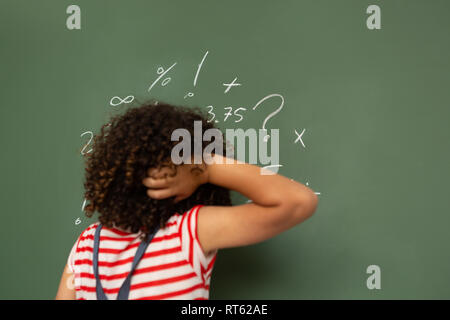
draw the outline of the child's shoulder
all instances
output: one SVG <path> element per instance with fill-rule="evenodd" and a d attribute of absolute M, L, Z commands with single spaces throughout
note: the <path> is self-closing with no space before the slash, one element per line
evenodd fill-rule
<path fill-rule="evenodd" d="M 165 227 L 166 228 L 173 226 L 175 226 L 179 227 L 183 222 L 190 214 L 195 213 L 197 209 L 201 207 L 201 205 L 197 205 L 181 213 L 177 212 L 172 215 L 166 222 Z"/>
<path fill-rule="evenodd" d="M 81 232 L 80 237 L 80 238 L 85 237 L 92 234 L 92 235 L 94 234 L 96 229 L 100 223 L 98 221 L 91 224 Z"/>
<path fill-rule="evenodd" d="M 174 213 L 166 222 L 164 226 L 164 229 L 168 229 L 172 227 L 178 227 L 180 222 L 180 217 L 181 219 L 182 214 L 176 213 Z"/>
<path fill-rule="evenodd" d="M 163 229 L 170 229 L 173 227 L 179 227 L 182 221 L 183 221 L 183 217 L 188 215 L 189 213 L 194 211 L 195 207 L 196 208 L 200 206 L 195 206 L 185 212 L 181 213 L 177 212 L 175 213 L 167 220 Z M 98 221 L 91 224 L 86 228 L 82 231 L 79 237 L 82 239 L 90 238 L 94 235 L 96 230 L 100 223 L 99 221 Z M 115 228 L 101 228 L 111 232 L 112 230 L 113 234 L 115 230 L 117 232 L 121 231 Z"/>

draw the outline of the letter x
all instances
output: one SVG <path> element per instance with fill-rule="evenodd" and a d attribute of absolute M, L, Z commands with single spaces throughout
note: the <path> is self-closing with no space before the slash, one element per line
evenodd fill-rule
<path fill-rule="evenodd" d="M 294 128 L 295 133 L 297 136 L 297 138 L 294 143 L 298 143 L 296 142 L 300 140 L 301 143 L 304 148 L 306 148 L 304 143 L 302 139 L 302 137 L 306 129 L 302 129 L 304 130 L 299 134 L 298 133 Z"/>

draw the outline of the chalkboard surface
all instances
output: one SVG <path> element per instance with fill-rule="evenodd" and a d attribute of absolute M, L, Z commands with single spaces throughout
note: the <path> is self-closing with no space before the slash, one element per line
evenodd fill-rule
<path fill-rule="evenodd" d="M 211 284 L 211 299 L 383 299 L 450 298 L 450 199 L 448 192 L 450 153 L 450 73 L 449 2 L 417 0 L 264 1 L 32 1 L 2 0 L 0 13 L 1 163 L 1 248 L 0 299 L 52 299 L 72 245 L 82 230 L 95 221 L 83 215 L 83 152 L 89 152 L 89 140 L 111 116 L 125 111 L 134 102 L 155 99 L 179 105 L 196 106 L 213 113 L 220 128 L 279 128 L 280 154 L 279 173 L 306 184 L 320 195 L 317 213 L 308 221 L 260 244 L 219 251 Z M 378 266 L 381 276 L 381 289 L 368 289 L 369 266 Z M 370 28 L 370 5 L 378 5 L 381 24 L 378 28 Z M 80 9 L 80 29 L 74 28 L 69 7 L 74 4 Z M 244 203 L 247 199 L 234 195 L 234 203 Z"/>

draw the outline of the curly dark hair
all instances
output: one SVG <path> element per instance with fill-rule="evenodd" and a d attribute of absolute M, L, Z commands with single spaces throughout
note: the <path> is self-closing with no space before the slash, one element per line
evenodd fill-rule
<path fill-rule="evenodd" d="M 99 213 L 99 221 L 106 227 L 117 227 L 131 230 L 134 234 L 141 230 L 146 237 L 158 226 L 163 227 L 169 218 L 175 213 L 183 213 L 198 204 L 209 205 L 231 205 L 230 194 L 229 190 L 212 184 L 203 184 L 188 198 L 176 203 L 173 198 L 158 200 L 152 199 L 146 194 L 147 189 L 141 182 L 147 175 L 148 168 L 160 168 L 168 164 L 176 170 L 177 166 L 170 161 L 172 147 L 178 142 L 170 140 L 173 130 L 180 128 L 187 129 L 194 137 L 194 121 L 202 121 L 202 133 L 206 130 L 214 127 L 201 112 L 198 108 L 190 108 L 177 106 L 153 100 L 136 107 L 129 107 L 124 114 L 112 117 L 110 123 L 104 124 L 101 128 L 100 133 L 93 138 L 92 152 L 85 154 L 85 197 L 89 204 L 85 206 L 85 215 L 91 218 L 95 212 Z M 202 142 L 204 148 L 206 143 Z"/>

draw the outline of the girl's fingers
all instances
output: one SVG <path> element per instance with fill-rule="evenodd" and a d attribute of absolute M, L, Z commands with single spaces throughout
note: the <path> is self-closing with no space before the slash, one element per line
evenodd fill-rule
<path fill-rule="evenodd" d="M 147 172 L 148 176 L 149 176 L 156 179 L 160 179 L 173 177 L 175 176 L 177 171 L 176 167 L 164 166 L 158 169 L 156 168 L 150 168 Z"/>
<path fill-rule="evenodd" d="M 166 188 L 169 187 L 170 183 L 171 182 L 167 179 L 156 179 L 151 177 L 147 177 L 142 180 L 142 182 L 146 187 L 154 189 Z"/>
<path fill-rule="evenodd" d="M 147 194 L 150 198 L 157 199 L 163 199 L 175 196 L 175 192 L 171 189 L 149 189 L 147 190 Z"/>

